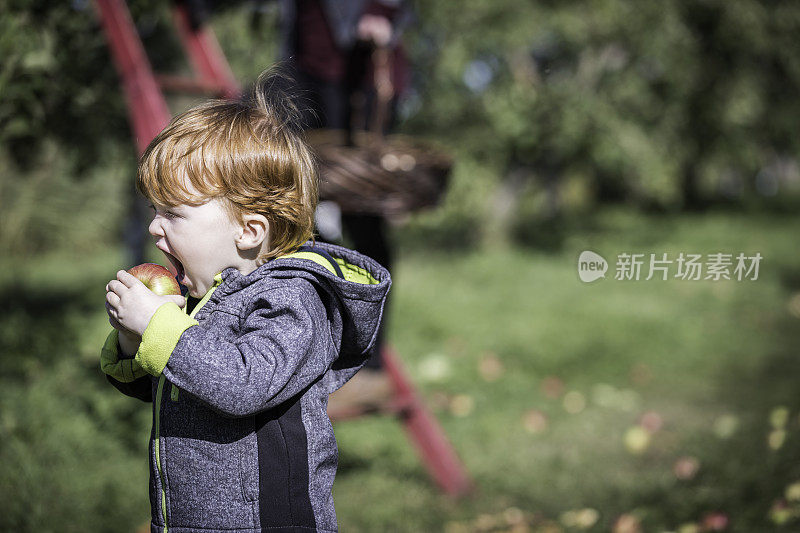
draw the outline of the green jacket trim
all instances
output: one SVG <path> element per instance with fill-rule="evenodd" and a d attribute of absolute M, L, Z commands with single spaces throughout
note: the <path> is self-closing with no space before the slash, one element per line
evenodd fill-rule
<path fill-rule="evenodd" d="M 146 372 L 155 376 L 160 376 L 165 367 L 183 332 L 190 327 L 199 324 L 196 320 L 187 316 L 183 310 L 174 303 L 165 303 L 156 310 L 142 336 L 142 341 L 136 354 L 135 359 Z"/>
<path fill-rule="evenodd" d="M 325 268 L 335 275 L 336 273 L 333 267 L 326 258 L 317 253 L 313 252 L 302 251 L 300 252 L 295 252 L 279 256 L 278 259 L 290 259 L 288 258 L 304 259 L 312 261 Z"/>
<path fill-rule="evenodd" d="M 118 331 L 115 328 L 108 336 L 101 351 L 100 365 L 103 372 L 120 382 L 125 383 L 129 383 L 148 374 L 143 368 L 139 362 L 134 359 L 119 359 Z"/>
<path fill-rule="evenodd" d="M 335 260 L 342 270 L 345 280 L 357 283 L 375 285 L 380 284 L 367 270 L 350 263 L 343 259 L 336 257 Z M 336 271 L 327 259 L 318 253 L 305 251 L 295 252 L 279 256 L 277 259 L 286 259 L 293 258 L 310 260 L 325 268 L 336 276 Z"/>
<path fill-rule="evenodd" d="M 155 312 L 142 336 L 142 341 L 135 357 L 145 371 L 157 377 L 161 375 L 183 332 L 198 323 L 193 317 L 210 298 L 212 294 L 222 282 L 222 273 L 214 276 L 212 286 L 189 315 L 174 303 L 165 303 Z"/>
<path fill-rule="evenodd" d="M 335 259 L 342 270 L 345 280 L 356 283 L 374 285 L 381 283 L 373 277 L 367 270 L 337 257 Z"/>

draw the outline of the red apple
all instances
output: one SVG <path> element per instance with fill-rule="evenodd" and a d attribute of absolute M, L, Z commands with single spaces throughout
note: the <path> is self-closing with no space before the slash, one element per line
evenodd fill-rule
<path fill-rule="evenodd" d="M 159 264 L 151 263 L 144 263 L 131 268 L 127 272 L 139 279 L 145 286 L 157 295 L 181 295 L 181 291 L 180 286 L 173 274 L 167 269 Z"/>

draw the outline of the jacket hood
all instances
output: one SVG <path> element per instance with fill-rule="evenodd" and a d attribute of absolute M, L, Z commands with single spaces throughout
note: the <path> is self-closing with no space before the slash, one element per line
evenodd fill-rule
<path fill-rule="evenodd" d="M 341 345 L 339 359 L 333 363 L 333 370 L 352 368 L 351 375 L 368 359 L 377 338 L 386 299 L 391 283 L 390 273 L 373 259 L 347 248 L 327 243 L 307 241 L 304 246 L 329 254 L 339 267 L 342 277 L 337 274 L 334 267 L 324 255 L 311 251 L 288 254 L 269 261 L 245 277 L 234 268 L 229 268 L 222 272 L 222 283 L 212 295 L 211 300 L 219 300 L 228 295 L 245 289 L 251 285 L 264 282 L 267 277 L 273 280 L 305 279 L 316 287 L 325 304 L 328 316 L 341 316 Z"/>

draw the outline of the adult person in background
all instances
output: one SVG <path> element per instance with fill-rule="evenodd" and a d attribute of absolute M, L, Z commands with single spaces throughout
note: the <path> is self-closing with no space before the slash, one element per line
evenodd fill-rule
<path fill-rule="evenodd" d="M 407 85 L 408 65 L 400 40 L 403 30 L 411 22 L 412 12 L 402 0 L 280 0 L 281 16 L 282 52 L 294 78 L 304 92 L 303 102 L 307 105 L 304 127 L 349 130 L 367 129 L 371 123 L 375 97 L 373 77 L 372 52 L 377 46 L 388 50 L 392 66 L 390 73 L 394 94 L 383 130 L 387 132 L 394 120 L 397 97 Z M 337 220 L 331 220 L 329 213 L 318 210 L 318 229 L 323 240 L 337 240 L 342 232 L 351 247 L 375 260 L 392 272 L 392 256 L 386 220 L 381 216 L 362 214 L 342 213 L 340 227 Z M 391 396 L 391 386 L 382 366 L 381 349 L 386 328 L 384 320 L 374 354 L 354 379 L 332 397 L 331 401 L 341 406 L 377 408 Z"/>

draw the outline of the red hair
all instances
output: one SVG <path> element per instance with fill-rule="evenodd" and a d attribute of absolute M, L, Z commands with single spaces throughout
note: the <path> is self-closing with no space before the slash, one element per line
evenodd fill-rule
<path fill-rule="evenodd" d="M 260 263 L 289 252 L 313 236 L 314 214 L 318 198 L 318 175 L 312 151 L 303 139 L 297 120 L 298 112 L 291 99 L 275 87 L 283 78 L 267 70 L 260 76 L 250 97 L 240 101 L 214 100 L 201 104 L 175 117 L 170 123 L 150 144 L 140 159 L 137 175 L 137 189 L 154 203 L 166 206 L 182 204 L 199 205 L 213 198 L 223 199 L 233 219 L 241 223 L 243 214 L 262 214 L 269 222 L 268 246 L 259 257 Z"/>

